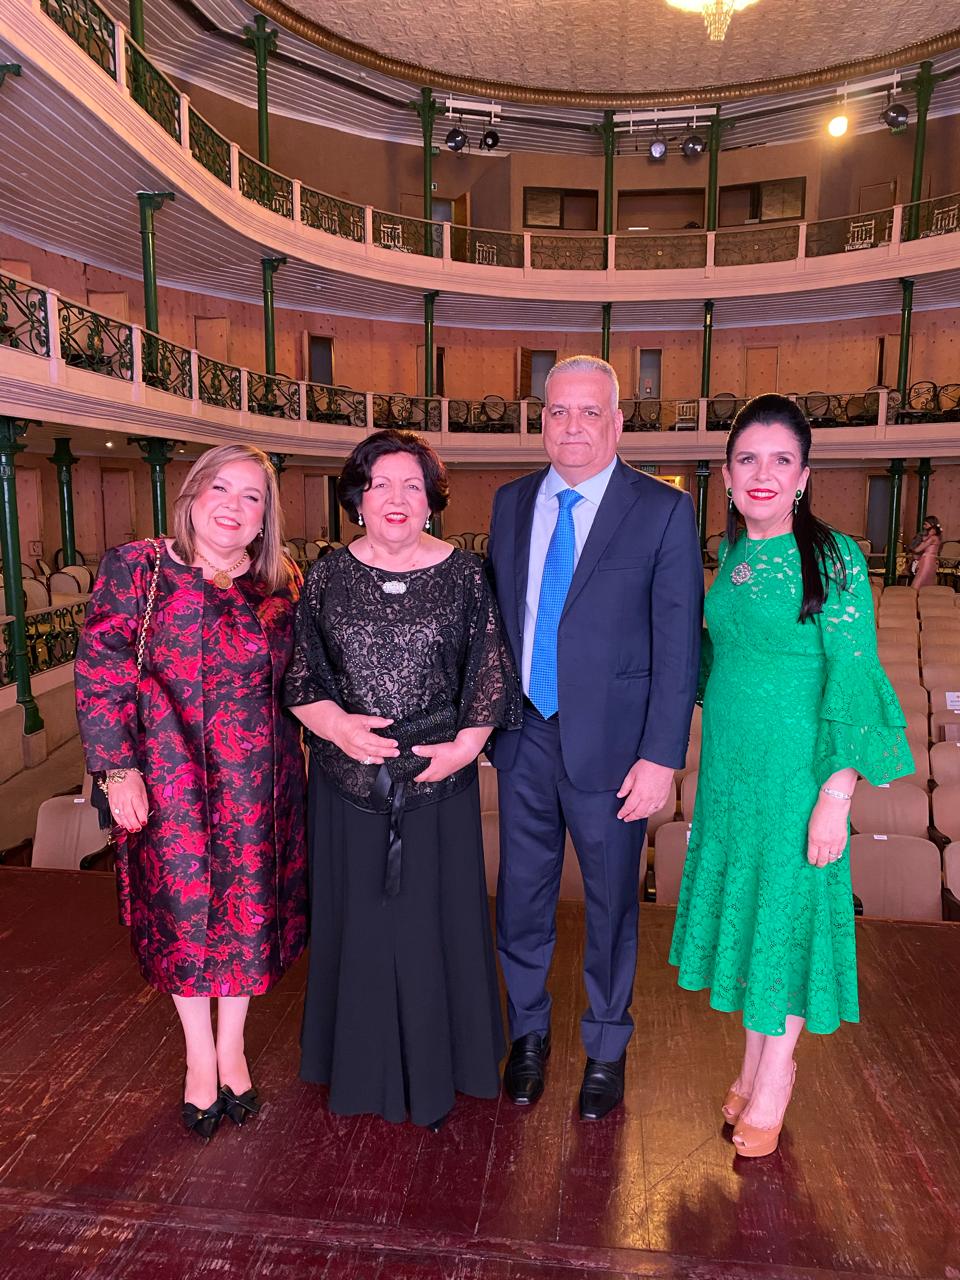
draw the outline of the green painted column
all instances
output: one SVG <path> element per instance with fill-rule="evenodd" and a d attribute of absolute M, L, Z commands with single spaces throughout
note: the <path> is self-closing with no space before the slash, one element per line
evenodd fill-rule
<path fill-rule="evenodd" d="M 76 544 L 72 479 L 72 467 L 79 461 L 71 452 L 70 439 L 63 437 L 54 438 L 54 454 L 47 460 L 55 465 L 57 470 L 61 532 L 61 543 L 64 565 L 74 565 L 76 561 Z"/>
<path fill-rule="evenodd" d="M 143 275 L 145 328 L 156 334 L 159 330 L 154 214 L 161 209 L 166 201 L 176 198 L 172 192 L 161 192 L 139 191 L 137 197 L 139 204 Z"/>
<path fill-rule="evenodd" d="M 928 113 L 937 79 L 932 73 L 932 61 L 926 60 L 921 62 L 918 74 L 913 86 L 915 91 L 917 112 L 915 133 L 913 167 L 911 184 L 910 205 L 902 235 L 904 240 L 912 240 L 917 237 L 919 213 L 916 202 L 922 199 L 923 177 Z"/>
<path fill-rule="evenodd" d="M 288 262 L 286 257 L 262 258 L 263 310 L 265 372 L 270 375 L 274 375 L 276 371 L 275 320 L 274 293 L 274 274 Z"/>
<path fill-rule="evenodd" d="M 697 491 L 697 523 L 699 539 L 702 551 L 704 549 L 707 537 L 707 506 L 710 465 L 708 460 L 701 460 L 697 465 L 696 471 Z"/>
<path fill-rule="evenodd" d="M 708 182 L 706 195 L 705 226 L 707 231 L 713 231 L 717 230 L 718 214 L 718 166 L 722 123 L 720 122 L 719 109 L 710 124 L 708 138 Z"/>
<path fill-rule="evenodd" d="M 175 446 L 175 442 L 160 438 L 128 437 L 128 443 L 137 445 L 151 469 L 151 481 L 154 527 L 154 535 L 159 537 L 166 533 L 166 504 L 165 471 Z"/>
<path fill-rule="evenodd" d="M 278 481 L 283 472 L 286 468 L 286 460 L 288 455 L 277 452 L 268 452 L 268 456 L 276 474 Z"/>
<path fill-rule="evenodd" d="M 932 474 L 931 460 L 929 458 L 919 459 L 916 472 L 918 484 L 916 529 L 919 534 L 926 520 L 930 478 Z"/>
<path fill-rule="evenodd" d="M 612 305 L 609 301 L 602 305 L 601 349 L 601 358 L 609 362 L 610 356 L 610 343 L 611 325 Z"/>
<path fill-rule="evenodd" d="M 434 305 L 439 291 L 424 292 L 424 397 L 432 397 L 435 393 L 435 356 L 434 333 Z"/>
<path fill-rule="evenodd" d="M 428 222 L 432 221 L 433 181 L 433 131 L 435 119 L 441 110 L 440 104 L 432 97 L 432 88 L 422 87 L 419 101 L 412 104 L 420 119 L 423 139 L 423 219 Z M 432 231 L 428 230 L 424 237 L 424 252 L 426 256 L 433 256 L 434 245 Z"/>
<path fill-rule="evenodd" d="M 705 300 L 704 310 L 701 379 L 700 394 L 701 398 L 707 398 L 710 393 L 711 365 L 712 334 L 713 328 L 714 299 Z"/>
<path fill-rule="evenodd" d="M 885 586 L 895 585 L 897 580 L 897 555 L 900 526 L 900 509 L 904 464 L 901 458 L 892 459 L 888 470 L 890 478 L 889 514 L 885 574 Z"/>
<path fill-rule="evenodd" d="M 257 14 L 253 27 L 246 26 L 243 30 L 244 43 L 254 50 L 256 62 L 258 115 L 258 154 L 260 162 L 264 165 L 269 165 L 269 122 L 267 68 L 269 54 L 277 50 L 277 31 L 273 29 L 267 30 L 267 21 L 264 15 Z"/>
<path fill-rule="evenodd" d="M 909 382 L 910 334 L 911 329 L 914 283 L 912 279 L 901 278 L 900 282 L 902 291 L 901 325 L 897 380 L 897 387 L 901 400 L 901 406 L 905 408 Z"/>
<path fill-rule="evenodd" d="M 25 735 L 33 734 L 43 729 L 43 721 L 32 692 L 27 644 L 25 609 L 22 579 L 22 563 L 14 459 L 25 447 L 20 441 L 31 423 L 0 415 L 0 551 L 3 557 L 5 610 L 12 619 L 10 625 L 10 654 L 17 690 L 17 702 L 23 707 Z"/>
<path fill-rule="evenodd" d="M 145 49 L 145 32 L 143 0 L 129 0 L 130 26 L 130 34 L 134 42 L 143 50 Z"/>

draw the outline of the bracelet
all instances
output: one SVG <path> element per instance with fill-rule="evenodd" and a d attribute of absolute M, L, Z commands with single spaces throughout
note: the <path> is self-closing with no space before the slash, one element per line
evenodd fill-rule
<path fill-rule="evenodd" d="M 98 779 L 98 786 L 105 795 L 109 796 L 109 784 L 118 784 L 124 781 L 128 773 L 134 772 L 139 773 L 139 770 L 133 769 L 122 768 L 118 769 L 105 770 L 105 777 Z"/>
<path fill-rule="evenodd" d="M 852 795 L 824 785 L 820 790 L 825 794 L 834 798 L 847 801 L 852 800 Z"/>

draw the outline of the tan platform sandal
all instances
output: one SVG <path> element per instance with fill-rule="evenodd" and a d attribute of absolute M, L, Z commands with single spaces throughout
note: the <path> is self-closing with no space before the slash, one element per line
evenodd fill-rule
<path fill-rule="evenodd" d="M 741 1118 L 737 1120 L 732 1139 L 738 1155 L 748 1158 L 757 1158 L 772 1154 L 777 1148 L 787 1109 L 791 1100 L 796 1078 L 796 1063 L 793 1064 L 793 1074 L 787 1099 L 779 1124 L 772 1128 L 761 1128 L 748 1124 Z"/>
<path fill-rule="evenodd" d="M 734 1126 L 749 1101 L 749 1097 L 745 1097 L 731 1088 L 728 1092 L 721 1108 L 725 1122 Z"/>

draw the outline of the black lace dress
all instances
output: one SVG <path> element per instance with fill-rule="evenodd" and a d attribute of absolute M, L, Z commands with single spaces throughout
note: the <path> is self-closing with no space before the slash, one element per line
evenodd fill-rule
<path fill-rule="evenodd" d="M 343 1114 L 375 1112 L 390 1120 L 428 1124 L 452 1108 L 455 1091 L 492 1098 L 499 1090 L 498 1065 L 504 1046 L 484 873 L 477 771 L 475 763 L 440 783 L 406 784 L 402 818 L 402 870 L 399 893 L 384 892 L 391 805 L 376 790 L 378 766 L 362 766 L 325 740 L 308 735 L 311 754 L 308 824 L 311 876 L 311 948 L 302 1040 L 302 1078 L 330 1085 L 330 1109 Z M 453 706 L 459 728 L 519 726 L 522 695 L 494 602 L 478 559 L 457 550 L 438 565 L 401 574 L 370 568 L 342 548 L 315 563 L 306 580 L 298 611 L 296 648 L 286 679 L 286 702 L 293 707 L 331 698 L 349 712 L 380 715 L 398 721 Z"/>

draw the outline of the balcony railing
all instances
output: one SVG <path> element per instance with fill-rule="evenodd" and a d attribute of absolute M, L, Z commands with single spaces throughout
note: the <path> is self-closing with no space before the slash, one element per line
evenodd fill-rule
<path fill-rule="evenodd" d="M 425 397 L 333 387 L 245 369 L 179 345 L 159 335 L 93 311 L 16 277 L 0 275 L 0 345 L 39 358 L 60 359 L 68 366 L 160 390 L 178 398 L 230 410 L 295 421 L 370 430 L 389 426 L 453 434 L 497 434 L 532 435 L 540 433 L 543 405 L 535 396 L 513 401 L 492 394 L 479 399 Z M 876 385 L 864 391 L 790 393 L 814 428 L 843 428 L 960 421 L 960 382 L 937 385 L 929 381 L 915 381 L 903 399 L 895 389 Z M 731 392 L 718 392 L 709 397 L 666 399 L 650 396 L 621 399 L 625 432 L 726 431 L 746 399 Z M 58 325 L 51 332 L 45 317 L 57 314 Z"/>
<path fill-rule="evenodd" d="M 689 231 L 604 235 L 572 232 L 516 232 L 444 225 L 352 203 L 307 187 L 259 163 L 218 133 L 94 0 L 39 0 L 41 9 L 99 66 L 125 86 L 135 101 L 192 154 L 197 163 L 265 209 L 329 235 L 398 252 L 473 264 L 527 271 L 605 271 L 700 270 L 802 260 L 871 249 L 960 231 L 960 195 L 952 194 L 894 208 L 799 224 L 725 229 L 715 232 Z M 125 46 L 124 66 L 117 66 L 117 47 Z"/>
<path fill-rule="evenodd" d="M 32 676 L 73 661 L 85 617 L 85 601 L 79 601 L 75 604 L 63 605 L 45 609 L 28 611 L 25 616 L 28 667 Z M 13 650 L 12 619 L 0 623 L 0 687 L 14 684 L 16 677 L 12 658 Z"/>
<path fill-rule="evenodd" d="M 0 276 L 0 344 L 44 356 L 50 355 L 50 337 L 47 301 L 44 291 L 14 278 Z"/>

